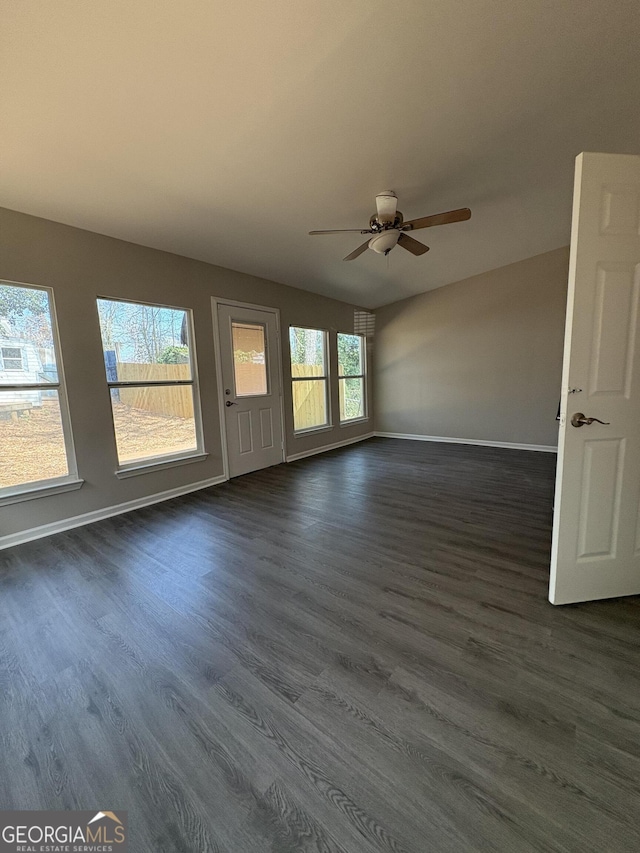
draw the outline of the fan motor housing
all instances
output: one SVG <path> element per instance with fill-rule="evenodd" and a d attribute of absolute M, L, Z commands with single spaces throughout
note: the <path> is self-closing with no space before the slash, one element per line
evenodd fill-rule
<path fill-rule="evenodd" d="M 381 231 L 386 229 L 402 227 L 403 221 L 403 215 L 400 211 L 396 211 L 395 220 L 391 223 L 381 223 L 378 219 L 377 214 L 373 214 L 370 218 L 369 223 L 369 227 L 377 231 Z"/>

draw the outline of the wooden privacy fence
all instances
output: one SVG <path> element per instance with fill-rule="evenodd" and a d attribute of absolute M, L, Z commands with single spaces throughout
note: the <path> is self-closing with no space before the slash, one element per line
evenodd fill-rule
<path fill-rule="evenodd" d="M 129 407 L 171 417 L 193 419 L 193 406 L 192 389 L 188 386 L 165 386 L 151 385 L 147 387 L 119 388 L 119 401 Z M 296 429 L 305 429 L 325 423 L 327 418 L 326 381 L 292 383 L 293 405 Z M 149 382 L 164 380 L 190 380 L 190 366 L 186 364 L 145 364 L 116 362 L 118 381 Z M 248 362 L 235 365 L 237 390 L 242 394 L 265 394 L 265 366 Z M 301 379 L 318 379 L 318 366 L 293 364 L 291 377 Z M 340 412 L 344 412 L 344 382 L 339 382 Z"/>
<path fill-rule="evenodd" d="M 320 381 L 316 382 L 293 382 L 292 387 L 295 428 L 300 430 L 326 423 L 327 418 L 326 395 L 326 381 Z M 292 364 L 292 378 L 318 379 L 318 366 L 296 364 Z"/>
<path fill-rule="evenodd" d="M 192 390 L 191 386 L 163 386 L 151 385 L 147 387 L 118 388 L 120 402 L 132 408 L 139 409 L 166 416 L 192 419 L 194 415 Z M 164 380 L 190 380 L 190 364 L 145 364 L 117 362 L 117 373 L 118 381 L 153 382 Z"/>

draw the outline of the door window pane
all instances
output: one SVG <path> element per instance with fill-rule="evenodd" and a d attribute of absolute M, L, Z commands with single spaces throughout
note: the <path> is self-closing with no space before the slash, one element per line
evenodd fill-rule
<path fill-rule="evenodd" d="M 119 461 L 124 464 L 175 454 L 195 451 L 197 447 L 192 387 L 183 385 L 143 386 L 111 388 L 112 408 Z"/>
<path fill-rule="evenodd" d="M 16 486 L 52 478 L 65 477 L 69 473 L 65 446 L 58 391 L 54 390 L 0 390 L 0 488 Z"/>
<path fill-rule="evenodd" d="M 265 395 L 268 393 L 266 341 L 265 328 L 262 324 L 249 324 L 232 322 L 232 335 L 234 366 L 235 390 L 236 396 L 240 397 Z"/>

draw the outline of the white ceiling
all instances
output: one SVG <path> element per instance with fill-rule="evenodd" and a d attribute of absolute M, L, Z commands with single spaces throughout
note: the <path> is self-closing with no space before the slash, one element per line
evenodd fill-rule
<path fill-rule="evenodd" d="M 569 239 L 573 158 L 582 150 L 640 153 L 640 3 L 636 0 L 341 0 L 54 0 L 4 0 L 0 12 L 0 205 L 247 272 L 372 307 L 564 245 Z M 394 188 L 406 219 L 468 205 L 474 213 L 470 221 L 415 233 L 432 247 L 427 256 L 415 257 L 397 247 L 387 258 L 369 251 L 349 264 L 340 259 L 365 239 L 358 234 L 309 237 L 308 229 L 366 227 L 377 191 Z"/>

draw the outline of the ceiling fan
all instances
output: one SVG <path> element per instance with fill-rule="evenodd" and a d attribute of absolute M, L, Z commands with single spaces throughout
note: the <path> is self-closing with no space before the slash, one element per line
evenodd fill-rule
<path fill-rule="evenodd" d="M 343 259 L 347 261 L 354 260 L 368 248 L 378 253 L 386 255 L 398 244 L 403 248 L 415 255 L 421 255 L 429 251 L 429 247 L 409 236 L 406 232 L 428 227 L 468 220 L 471 216 L 470 208 L 463 208 L 420 218 L 404 222 L 402 213 L 397 210 L 397 198 L 394 192 L 386 190 L 376 196 L 377 213 L 371 216 L 368 229 L 342 229 L 309 231 L 310 235 L 328 234 L 350 232 L 374 235 Z"/>

